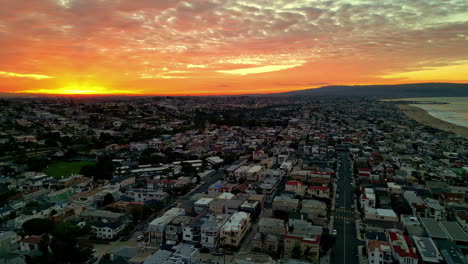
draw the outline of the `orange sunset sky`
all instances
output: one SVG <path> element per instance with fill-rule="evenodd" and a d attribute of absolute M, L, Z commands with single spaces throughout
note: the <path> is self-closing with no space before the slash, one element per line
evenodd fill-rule
<path fill-rule="evenodd" d="M 338 0 L 334 1 L 310 0 L 120 0 L 0 0 L 0 92 L 16 93 L 193 95 L 263 93 L 289 91 L 331 85 L 356 84 L 386 84 L 428 82 L 468 82 L 468 0 Z"/>

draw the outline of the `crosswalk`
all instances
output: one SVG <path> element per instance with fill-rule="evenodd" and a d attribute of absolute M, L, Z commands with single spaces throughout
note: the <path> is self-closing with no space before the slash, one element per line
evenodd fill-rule
<path fill-rule="evenodd" d="M 339 212 L 354 214 L 354 210 L 351 210 L 343 208 L 339 208 L 334 211 Z"/>
<path fill-rule="evenodd" d="M 346 220 L 350 221 L 354 221 L 355 219 L 354 217 L 344 216 L 335 216 L 335 219 Z"/>

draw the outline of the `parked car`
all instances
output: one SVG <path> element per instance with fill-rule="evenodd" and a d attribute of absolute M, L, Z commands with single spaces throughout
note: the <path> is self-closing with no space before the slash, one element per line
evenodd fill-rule
<path fill-rule="evenodd" d="M 132 237 L 129 235 L 122 237 L 120 241 L 127 241 Z"/>
<path fill-rule="evenodd" d="M 215 256 L 221 256 L 224 254 L 220 251 L 213 251 L 211 254 Z"/>
<path fill-rule="evenodd" d="M 332 235 L 335 236 L 337 235 L 337 231 L 335 228 L 332 232 Z"/>
<path fill-rule="evenodd" d="M 145 238 L 144 235 L 141 235 L 137 237 L 137 241 L 140 241 L 144 239 Z"/>

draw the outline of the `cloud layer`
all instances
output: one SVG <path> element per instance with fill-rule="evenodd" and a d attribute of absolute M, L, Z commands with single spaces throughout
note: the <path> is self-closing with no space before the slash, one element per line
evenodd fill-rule
<path fill-rule="evenodd" d="M 301 0 L 258 0 L 254 1 L 218 0 L 21 0 L 0 0 L 0 81 L 10 90 L 56 89 L 78 83 L 84 83 L 94 86 L 110 86 L 115 90 L 137 90 L 153 94 L 188 93 L 225 93 L 233 90 L 231 83 L 236 83 L 235 88 L 239 92 L 273 91 L 306 88 L 319 83 L 350 84 L 410 82 L 430 80 L 434 81 L 433 77 L 410 73 L 425 70 L 451 71 L 468 60 L 468 2 L 464 0 L 394 0 L 390 1 L 356 0 L 317 1 Z M 441 74 L 439 81 L 468 81 L 467 76 L 455 74 Z M 39 76 L 56 77 L 52 78 L 38 78 Z"/>

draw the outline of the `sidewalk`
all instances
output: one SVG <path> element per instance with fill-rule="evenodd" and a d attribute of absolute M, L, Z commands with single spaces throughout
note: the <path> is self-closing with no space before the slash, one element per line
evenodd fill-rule
<path fill-rule="evenodd" d="M 364 246 L 358 246 L 358 254 L 359 264 L 367 264 L 368 262 L 365 256 L 363 255 L 362 254 L 362 248 L 364 248 Z"/>

